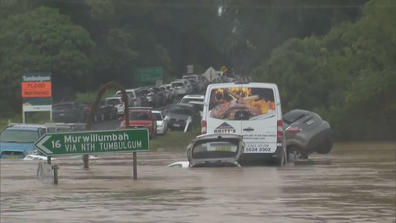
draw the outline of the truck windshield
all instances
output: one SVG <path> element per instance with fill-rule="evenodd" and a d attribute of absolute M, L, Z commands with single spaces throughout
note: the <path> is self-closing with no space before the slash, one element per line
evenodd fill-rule
<path fill-rule="evenodd" d="M 34 143 L 39 138 L 39 134 L 38 131 L 20 130 L 15 130 L 7 129 L 3 131 L 0 136 L 0 142 L 8 142 L 27 143 Z"/>

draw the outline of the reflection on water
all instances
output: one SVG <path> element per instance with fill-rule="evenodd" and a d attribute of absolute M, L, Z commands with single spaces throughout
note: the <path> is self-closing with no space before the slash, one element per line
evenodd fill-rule
<path fill-rule="evenodd" d="M 185 160 L 185 152 L 151 152 L 138 154 L 138 181 L 132 181 L 132 158 L 124 156 L 101 157 L 97 160 L 91 160 L 91 170 L 83 170 L 81 160 L 59 159 L 55 161 L 60 165 L 59 176 L 59 185 L 55 186 L 36 183 L 35 178 L 37 163 L 33 161 L 1 160 L 1 222 L 49 222 L 53 223 L 114 222 L 272 222 L 286 223 L 334 222 L 378 222 L 382 223 L 395 221 L 395 156 L 396 145 L 392 144 L 339 144 L 328 157 L 332 159 L 332 165 L 318 166 L 296 166 L 290 165 L 282 168 L 268 167 L 197 169 L 165 168 L 172 162 Z"/>

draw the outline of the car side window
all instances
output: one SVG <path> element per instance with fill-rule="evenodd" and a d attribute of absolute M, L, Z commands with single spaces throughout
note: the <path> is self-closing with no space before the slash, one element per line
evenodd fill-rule
<path fill-rule="evenodd" d="M 46 129 L 40 128 L 39 131 L 40 138 L 42 136 L 47 132 Z"/>

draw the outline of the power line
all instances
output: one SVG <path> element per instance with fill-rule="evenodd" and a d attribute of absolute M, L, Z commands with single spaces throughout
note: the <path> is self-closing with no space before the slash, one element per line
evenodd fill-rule
<path fill-rule="evenodd" d="M 228 5 L 224 5 L 224 7 L 229 8 L 236 8 L 259 9 L 268 9 L 272 8 L 277 9 L 289 9 L 295 8 L 318 9 L 329 9 L 334 8 L 332 9 L 349 8 L 360 8 L 364 7 L 377 8 L 395 8 L 396 4 L 392 5 L 249 5 L 245 5 L 243 4 L 239 5 L 233 4 Z M 156 3 L 152 4 L 148 3 L 131 3 L 134 0 L 113 0 L 115 1 L 127 3 L 128 2 L 130 7 L 151 7 L 156 8 L 160 7 L 189 8 L 204 8 L 219 7 L 215 5 L 201 4 L 194 4 L 172 3 Z M 44 0 L 50 2 L 60 2 L 78 4 L 86 4 L 85 0 Z"/>

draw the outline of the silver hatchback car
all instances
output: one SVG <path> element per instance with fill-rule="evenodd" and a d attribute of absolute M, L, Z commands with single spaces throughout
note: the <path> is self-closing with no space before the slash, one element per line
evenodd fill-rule
<path fill-rule="evenodd" d="M 287 148 L 287 154 L 293 154 L 295 159 L 307 159 L 309 155 L 313 153 L 324 154 L 328 154 L 332 149 L 333 144 L 332 137 L 332 133 L 330 125 L 327 121 L 323 120 L 319 115 L 313 112 L 299 109 L 295 109 L 283 115 L 283 127 L 285 131 L 285 135 Z"/>

